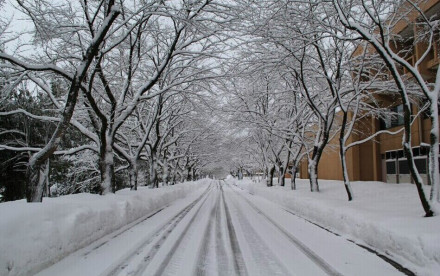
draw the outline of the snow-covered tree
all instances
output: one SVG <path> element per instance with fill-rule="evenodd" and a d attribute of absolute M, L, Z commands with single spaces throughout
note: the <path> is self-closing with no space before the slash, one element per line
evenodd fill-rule
<path fill-rule="evenodd" d="M 80 22 L 89 15 L 67 2 L 60 5 L 56 5 L 46 1 L 31 2 L 25 3 L 19 1 L 18 3 L 23 11 L 34 24 L 34 42 L 40 44 L 45 53 L 34 57 L 21 57 L 14 53 L 6 53 L 3 49 L 0 53 L 0 60 L 4 61 L 15 72 L 25 71 L 30 75 L 53 74 L 65 80 L 68 84 L 68 89 L 58 121 L 56 129 L 44 148 L 33 154 L 29 160 L 26 176 L 27 180 L 26 189 L 26 197 L 29 202 L 38 202 L 42 200 L 43 186 L 40 180 L 40 168 L 56 150 L 69 124 L 74 112 L 79 92 L 83 87 L 83 83 L 86 79 L 89 67 L 95 62 L 95 58 L 98 54 L 114 22 L 120 13 L 119 9 L 114 5 L 114 1 L 105 1 L 104 5 L 93 11 L 96 16 L 90 27 L 94 30 L 93 34 L 83 29 Z M 80 50 L 76 47 L 72 48 L 72 37 L 77 37 L 82 46 Z"/>
<path fill-rule="evenodd" d="M 396 86 L 403 105 L 405 130 L 403 142 L 403 148 L 408 161 L 411 174 L 417 187 L 419 196 L 426 215 L 431 216 L 436 212 L 440 202 L 439 161 L 438 103 L 440 87 L 440 71 L 436 69 L 435 79 L 430 80 L 425 78 L 419 66 L 431 53 L 437 39 L 436 32 L 438 28 L 438 20 L 424 13 L 422 7 L 423 1 L 402 1 L 397 3 L 393 1 L 378 1 L 367 6 L 364 0 L 354 1 L 342 1 L 336 0 L 332 2 L 334 10 L 337 14 L 341 23 L 356 34 L 358 38 L 368 42 L 368 47 L 381 56 L 383 62 Z M 411 147 L 411 104 L 408 86 L 416 84 L 423 95 L 429 106 L 429 115 L 431 123 L 429 160 L 429 171 L 428 175 L 431 192 L 429 200 L 425 196 L 422 185 L 423 181 L 415 164 Z M 393 31 L 399 22 L 405 22 L 409 18 L 417 18 L 417 29 L 408 37 L 403 37 L 404 34 L 398 34 Z M 413 44 L 423 40 L 426 44 L 426 50 L 418 56 L 411 51 Z M 405 41 L 409 42 L 409 46 L 405 48 Z M 408 72 L 410 78 L 407 78 L 404 72 Z"/>
<path fill-rule="evenodd" d="M 140 156 L 148 137 L 148 133 L 141 137 L 133 138 L 142 140 L 137 146 L 137 153 L 130 155 L 118 141 L 118 133 L 126 121 L 130 121 L 140 103 L 152 101 L 164 92 L 177 93 L 186 91 L 200 80 L 213 78 L 212 69 L 218 65 L 207 60 L 215 60 L 222 51 L 222 24 L 227 21 L 228 5 L 220 5 L 211 1 L 190 2 L 180 1 L 173 3 L 151 0 L 139 5 L 134 1 L 127 1 L 115 4 L 115 1 L 92 2 L 88 1 L 53 3 L 49 1 L 38 1 L 26 3 L 18 2 L 19 6 L 33 23 L 35 30 L 34 42 L 42 51 L 32 57 L 15 55 L 2 50 L 0 56 L 5 68 L 14 74 L 8 76 L 8 82 L 15 86 L 24 82 L 32 82 L 37 88 L 35 93 L 46 93 L 51 100 L 54 108 L 59 111 L 53 116 L 36 117 L 26 111 L 22 112 L 41 120 L 57 123 L 58 127 L 49 143 L 31 158 L 29 168 L 29 177 L 33 182 L 28 187 L 30 201 L 41 201 L 41 185 L 36 184 L 40 169 L 32 169 L 36 166 L 40 167 L 55 150 L 69 123 L 89 139 L 89 143 L 70 150 L 71 154 L 86 148 L 98 153 L 101 179 L 101 193 L 107 193 L 115 190 L 114 174 L 115 170 L 115 158 L 124 158 L 129 165 L 123 165 L 120 169 L 134 168 L 134 160 Z M 52 88 L 52 82 L 61 83 L 58 95 Z M 125 141 L 125 145 L 134 143 Z M 57 28 L 60 23 L 63 27 Z"/>

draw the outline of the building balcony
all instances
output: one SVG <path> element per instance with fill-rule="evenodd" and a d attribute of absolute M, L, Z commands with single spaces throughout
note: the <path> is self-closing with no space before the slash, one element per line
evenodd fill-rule
<path fill-rule="evenodd" d="M 440 53 L 440 49 L 439 41 L 436 41 L 436 43 L 433 43 L 432 48 L 432 53 L 431 58 L 427 63 L 427 68 L 433 70 L 437 69 L 439 65 L 440 61 L 439 55 Z"/>

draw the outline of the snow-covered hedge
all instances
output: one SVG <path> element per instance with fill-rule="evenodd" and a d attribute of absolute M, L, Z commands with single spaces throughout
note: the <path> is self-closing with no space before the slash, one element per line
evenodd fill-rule
<path fill-rule="evenodd" d="M 126 189 L 104 196 L 89 194 L 79 194 L 64 196 L 56 198 L 44 198 L 43 203 L 27 203 L 23 200 L 0 204 L 0 275 L 30 275 L 71 253 L 112 232 L 169 204 L 177 199 L 181 198 L 206 185 L 207 179 L 155 189 L 141 187 L 137 192 Z"/>
<path fill-rule="evenodd" d="M 388 184 L 380 182 L 352 182 L 355 197 L 354 201 L 348 203 L 342 182 L 320 180 L 321 193 L 310 193 L 308 180 L 298 180 L 298 190 L 291 192 L 288 181 L 287 187 L 274 186 L 269 188 L 262 182 L 255 183 L 249 180 L 238 181 L 229 179 L 229 181 L 248 191 L 250 194 L 257 195 L 279 204 L 301 216 L 320 225 L 330 229 L 346 237 L 376 249 L 381 253 L 389 255 L 402 265 L 414 271 L 419 275 L 439 275 L 440 267 L 440 216 L 429 218 L 422 217 L 424 213 L 419 201 L 415 185 L 409 184 Z"/>

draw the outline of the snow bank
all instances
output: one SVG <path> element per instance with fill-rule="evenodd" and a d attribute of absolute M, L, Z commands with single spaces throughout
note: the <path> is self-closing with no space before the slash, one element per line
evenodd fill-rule
<path fill-rule="evenodd" d="M 132 191 L 126 189 L 104 196 L 89 194 L 78 194 L 53 198 L 44 198 L 43 203 L 27 203 L 23 200 L 8 202 L 0 204 L 0 275 L 26 275 L 33 274 L 73 252 L 110 233 L 171 203 L 177 199 L 182 198 L 207 184 L 206 179 L 195 182 L 191 182 L 155 189 L 140 187 L 138 191 Z"/>
<path fill-rule="evenodd" d="M 268 188 L 263 182 L 254 182 L 247 179 L 240 181 L 228 179 L 251 194 L 257 195 L 277 203 L 299 215 L 309 220 L 357 242 L 375 248 L 379 252 L 390 257 L 419 275 L 437 275 L 440 270 L 440 216 L 426 219 L 417 194 L 415 185 L 409 184 L 393 184 L 378 182 L 353 182 L 354 201 L 348 202 L 342 181 L 319 180 L 321 193 L 310 193 L 308 180 L 297 180 L 298 190 L 294 191 L 290 190 L 290 183 L 285 187 L 276 186 Z"/>

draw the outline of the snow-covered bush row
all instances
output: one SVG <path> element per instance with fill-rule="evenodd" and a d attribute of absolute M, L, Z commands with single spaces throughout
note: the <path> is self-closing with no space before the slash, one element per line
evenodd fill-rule
<path fill-rule="evenodd" d="M 348 202 L 344 193 L 343 183 L 339 181 L 332 181 L 320 180 L 322 190 L 318 193 L 311 193 L 308 180 L 298 180 L 298 190 L 293 191 L 288 187 L 266 187 L 265 183 L 255 183 L 247 179 L 240 181 L 228 179 L 233 183 L 246 190 L 251 194 L 262 197 L 279 204 L 298 215 L 355 241 L 373 248 L 380 253 L 387 255 L 409 269 L 416 271 L 417 275 L 436 275 L 440 269 L 440 216 L 427 218 L 423 217 L 424 213 L 417 198 L 414 194 L 416 187 L 411 184 L 388 184 L 380 182 L 353 182 L 353 188 L 356 198 L 353 202 Z"/>
<path fill-rule="evenodd" d="M 29 275 L 34 273 L 75 251 L 108 234 L 155 211 L 188 194 L 205 186 L 207 180 L 203 179 L 198 181 L 152 189 L 140 187 L 138 191 L 131 191 L 127 189 L 103 196 L 92 194 L 77 194 L 53 198 L 44 198 L 43 203 L 30 204 L 23 200 L 1 203 L 0 208 L 0 275 Z"/>

